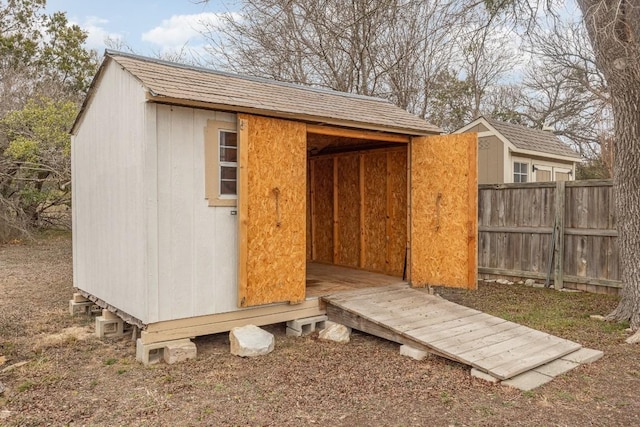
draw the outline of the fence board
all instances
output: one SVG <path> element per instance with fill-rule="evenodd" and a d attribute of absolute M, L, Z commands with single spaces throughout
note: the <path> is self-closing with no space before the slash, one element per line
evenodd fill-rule
<path fill-rule="evenodd" d="M 564 219 L 564 228 L 556 239 L 555 285 L 595 292 L 614 293 L 620 288 L 619 263 L 612 180 L 565 181 L 564 199 L 558 199 L 560 183 L 530 183 L 487 185 L 479 185 L 478 209 L 478 255 L 479 271 L 484 274 L 520 277 L 546 278 L 549 267 L 549 255 L 555 218 L 560 218 L 560 227 Z M 530 276 L 521 276 L 524 272 Z"/>

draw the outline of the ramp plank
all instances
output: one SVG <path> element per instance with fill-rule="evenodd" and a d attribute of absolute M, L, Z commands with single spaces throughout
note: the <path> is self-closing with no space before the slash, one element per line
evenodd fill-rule
<path fill-rule="evenodd" d="M 450 302 L 421 290 L 409 288 L 405 283 L 382 287 L 361 289 L 338 293 L 322 297 L 327 304 L 327 313 L 330 319 L 362 331 L 403 344 L 407 344 L 474 367 L 497 378 L 508 379 L 582 348 L 579 344 Z"/>

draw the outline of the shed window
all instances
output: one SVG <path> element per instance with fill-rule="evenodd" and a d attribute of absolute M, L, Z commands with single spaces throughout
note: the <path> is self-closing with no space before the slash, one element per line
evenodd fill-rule
<path fill-rule="evenodd" d="M 237 133 L 225 130 L 220 130 L 218 135 L 219 151 L 219 197 L 236 196 L 237 192 Z"/>
<path fill-rule="evenodd" d="M 514 162 L 514 178 L 513 182 L 516 183 L 521 183 L 528 182 L 528 163 Z"/>
<path fill-rule="evenodd" d="M 209 120 L 205 129 L 205 197 L 208 201 L 209 206 L 236 206 L 237 200 L 238 139 L 236 121 L 223 121 Z"/>

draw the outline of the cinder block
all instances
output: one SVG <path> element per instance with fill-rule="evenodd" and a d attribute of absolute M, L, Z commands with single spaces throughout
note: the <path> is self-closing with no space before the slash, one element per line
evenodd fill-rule
<path fill-rule="evenodd" d="M 287 335 L 292 336 L 304 336 L 308 335 L 312 333 L 317 329 L 324 329 L 328 318 L 326 315 L 319 315 L 321 316 L 316 316 L 293 320 L 287 322 Z"/>
<path fill-rule="evenodd" d="M 415 348 L 408 345 L 401 345 L 400 348 L 400 354 L 404 356 L 407 356 L 419 361 L 424 360 L 429 354 L 428 352 L 421 350 Z"/>
<path fill-rule="evenodd" d="M 110 319 L 106 319 L 102 316 L 97 316 L 95 322 L 95 333 L 98 338 L 106 338 L 121 337 L 124 333 L 124 322 L 120 318 Z"/>
<path fill-rule="evenodd" d="M 172 364 L 196 358 L 197 352 L 197 348 L 195 344 L 189 340 L 184 341 L 176 342 L 170 342 L 164 347 L 163 356 L 164 361 L 168 364 Z"/>
<path fill-rule="evenodd" d="M 69 302 L 69 311 L 71 316 L 79 314 L 91 314 L 91 307 L 95 304 L 91 301 L 80 302 L 76 302 L 72 298 Z"/>
<path fill-rule="evenodd" d="M 491 383 L 495 383 L 499 382 L 499 379 L 487 373 L 481 371 L 475 368 L 471 368 L 470 374 L 474 377 Z"/>
<path fill-rule="evenodd" d="M 136 360 L 142 363 L 146 366 L 147 365 L 158 363 L 163 360 L 174 360 L 174 356 L 179 352 L 178 347 L 185 346 L 181 348 L 184 351 L 191 343 L 195 348 L 195 344 L 192 343 L 190 339 L 185 339 L 166 341 L 148 344 L 144 344 L 139 337 L 136 341 Z M 168 346 L 173 347 L 173 355 L 172 350 L 168 350 L 169 356 L 165 357 L 165 352 Z M 196 357 L 194 353 L 192 357 Z"/>

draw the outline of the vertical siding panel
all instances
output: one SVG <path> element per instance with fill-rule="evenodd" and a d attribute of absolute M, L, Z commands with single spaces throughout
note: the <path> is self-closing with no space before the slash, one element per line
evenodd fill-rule
<path fill-rule="evenodd" d="M 157 127 L 158 179 L 158 245 L 159 249 L 158 258 L 158 320 L 170 319 L 165 308 L 171 304 L 171 295 L 167 292 L 170 290 L 173 277 L 171 245 L 171 232 L 172 224 L 170 214 L 172 200 L 170 171 L 171 167 L 171 111 L 169 106 L 159 105 L 157 109 Z"/>
<path fill-rule="evenodd" d="M 237 309 L 237 216 L 232 214 L 236 207 L 209 207 L 205 195 L 204 145 L 207 120 L 235 122 L 235 115 L 231 114 L 180 107 L 159 106 L 157 131 L 159 144 L 158 152 L 159 222 L 159 255 L 160 307 L 159 320 L 166 320 L 226 312 Z"/>
<path fill-rule="evenodd" d="M 74 138 L 73 151 L 74 255 L 75 259 L 74 282 L 77 287 L 105 301 L 144 322 L 148 320 L 146 308 L 147 265 L 146 250 L 147 234 L 144 178 L 145 168 L 145 98 L 144 91 L 139 82 L 112 63 L 107 65 L 98 84 L 101 90 L 95 92 Z"/>
<path fill-rule="evenodd" d="M 144 298 L 145 311 L 149 322 L 155 322 L 158 318 L 158 199 L 158 169 L 157 136 L 157 104 L 148 103 L 145 107 L 145 122 L 146 120 L 144 183 L 144 193 L 146 201 L 147 235 L 146 255 L 147 259 L 147 285 L 145 289 Z"/>

